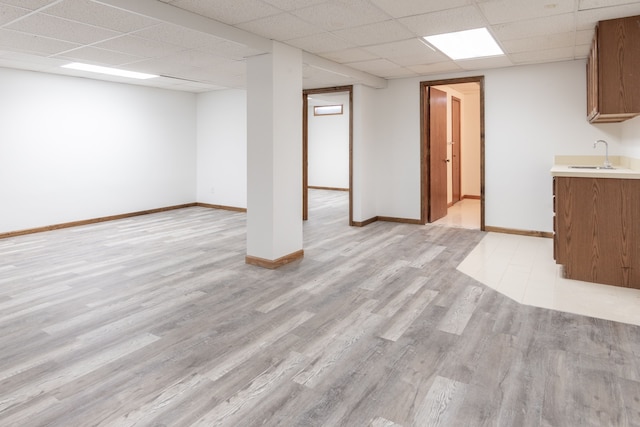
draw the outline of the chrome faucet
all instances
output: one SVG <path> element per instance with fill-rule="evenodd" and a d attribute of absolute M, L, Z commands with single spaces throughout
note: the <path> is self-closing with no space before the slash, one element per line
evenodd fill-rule
<path fill-rule="evenodd" d="M 613 168 L 609 160 L 608 149 L 608 143 L 604 140 L 598 140 L 594 142 L 594 148 L 596 148 L 597 144 L 600 142 L 605 144 L 605 159 L 604 163 L 603 168 L 608 169 L 613 169 Z"/>

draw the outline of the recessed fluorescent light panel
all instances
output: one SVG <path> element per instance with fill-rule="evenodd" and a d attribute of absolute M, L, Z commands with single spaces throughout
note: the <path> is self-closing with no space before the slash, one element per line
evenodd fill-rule
<path fill-rule="evenodd" d="M 147 79 L 159 77 L 160 76 L 145 73 L 135 72 L 113 68 L 80 63 L 75 62 L 64 65 L 61 67 L 72 69 L 91 72 L 117 76 L 130 78 L 137 79 Z"/>
<path fill-rule="evenodd" d="M 423 37 L 426 41 L 454 60 L 458 60 L 504 55 L 504 53 L 486 28 L 468 30 Z"/>

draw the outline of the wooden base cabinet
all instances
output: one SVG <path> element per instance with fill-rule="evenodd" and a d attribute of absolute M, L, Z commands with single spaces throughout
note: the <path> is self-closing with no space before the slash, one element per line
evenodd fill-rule
<path fill-rule="evenodd" d="M 554 208 L 555 212 L 554 225 L 555 229 L 554 244 L 556 263 L 564 266 L 565 277 L 578 280 L 640 289 L 640 180 L 633 179 L 554 177 Z"/>

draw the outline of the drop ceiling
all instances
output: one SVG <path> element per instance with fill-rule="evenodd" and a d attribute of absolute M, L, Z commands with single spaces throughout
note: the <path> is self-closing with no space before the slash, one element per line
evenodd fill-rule
<path fill-rule="evenodd" d="M 68 62 L 81 62 L 155 74 L 163 77 L 135 83 L 143 85 L 194 92 L 245 87 L 245 58 L 269 52 L 272 40 L 303 49 L 303 88 L 315 88 L 360 83 L 380 88 L 390 79 L 485 69 L 586 58 L 597 21 L 640 14 L 640 2 L 634 0 L 272 0 L 0 0 L 0 67 L 13 68 L 134 83 L 118 77 L 105 77 L 59 68 Z M 505 52 L 504 56 L 474 60 L 453 61 L 421 42 L 423 36 L 487 26 Z"/>

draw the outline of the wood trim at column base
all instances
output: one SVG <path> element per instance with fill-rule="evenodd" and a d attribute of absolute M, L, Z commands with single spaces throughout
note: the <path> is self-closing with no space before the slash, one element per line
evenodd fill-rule
<path fill-rule="evenodd" d="M 465 195 L 461 198 L 464 199 L 470 199 L 481 200 L 481 196 L 477 195 Z"/>
<path fill-rule="evenodd" d="M 484 231 L 518 235 L 529 236 L 534 237 L 553 238 L 554 235 L 553 232 L 534 231 L 515 229 L 506 228 L 490 226 L 485 226 Z"/>
<path fill-rule="evenodd" d="M 372 223 L 378 221 L 378 217 L 376 216 L 363 221 L 353 221 L 351 224 L 351 226 L 359 227 L 363 227 Z"/>
<path fill-rule="evenodd" d="M 419 225 L 423 225 L 423 223 L 418 219 L 399 218 L 395 217 L 391 217 L 379 216 L 378 219 L 380 221 L 392 222 Z"/>
<path fill-rule="evenodd" d="M 240 212 L 247 212 L 247 209 L 245 208 L 228 206 L 212 204 L 197 202 L 196 206 L 214 209 L 227 210 L 227 211 Z"/>
<path fill-rule="evenodd" d="M 271 269 L 276 269 L 287 264 L 303 258 L 304 254 L 304 250 L 300 250 L 287 255 L 286 255 L 275 260 L 268 260 L 263 258 L 251 256 L 247 255 L 245 259 L 246 264 L 248 264 L 264 268 Z"/>
<path fill-rule="evenodd" d="M 362 227 L 370 224 L 377 221 L 393 222 L 400 223 L 412 224 L 417 225 L 425 225 L 418 219 L 412 219 L 392 217 L 380 216 L 376 216 L 361 222 L 354 221 L 351 225 L 358 227 Z"/>
<path fill-rule="evenodd" d="M 325 190 L 336 191 L 343 191 L 348 192 L 349 190 L 349 188 L 334 187 L 318 186 L 312 186 L 310 185 L 306 188 L 313 189 Z"/>

